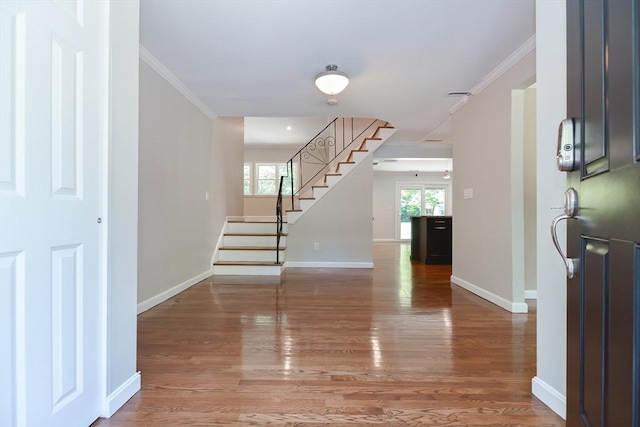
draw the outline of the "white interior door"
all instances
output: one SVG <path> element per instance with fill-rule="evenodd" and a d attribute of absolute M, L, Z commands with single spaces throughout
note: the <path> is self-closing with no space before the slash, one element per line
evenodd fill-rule
<path fill-rule="evenodd" d="M 0 2 L 1 25 L 0 168 L 0 304 L 1 336 L 0 425 L 57 426 L 87 426 L 100 415 L 101 335 L 99 261 L 100 174 L 99 151 L 101 147 L 106 104 L 101 98 L 106 77 L 101 72 L 103 26 L 103 2 L 78 0 L 4 1 Z"/>

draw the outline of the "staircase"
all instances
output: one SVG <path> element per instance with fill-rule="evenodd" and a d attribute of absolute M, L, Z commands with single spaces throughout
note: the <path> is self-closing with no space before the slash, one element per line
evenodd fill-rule
<path fill-rule="evenodd" d="M 294 223 L 337 184 L 366 159 L 370 159 L 371 154 L 388 139 L 397 130 L 386 122 L 375 120 L 367 125 L 358 135 L 354 136 L 354 124 L 351 118 L 351 137 L 344 136 L 348 133 L 344 120 L 340 128 L 336 119 L 308 143 L 288 162 L 289 176 L 282 178 L 280 187 L 278 211 L 278 217 L 232 217 L 228 219 L 213 269 L 214 275 L 280 275 L 284 269 L 286 251 L 287 223 Z M 286 211 L 286 218 L 280 217 L 282 197 L 290 198 L 292 209 Z M 289 187 L 289 195 L 282 195 L 282 182 Z M 281 234 L 277 230 L 277 218 L 283 221 Z M 295 183 L 303 183 L 297 190 Z M 342 140 L 338 139 L 342 132 Z"/>
<path fill-rule="evenodd" d="M 397 130 L 386 122 L 380 122 L 371 136 L 363 138 L 362 142 L 356 145 L 352 148 L 347 148 L 341 156 L 336 157 L 336 159 L 328 164 L 326 170 L 320 175 L 318 180 L 314 184 L 303 186 L 302 191 L 299 191 L 298 196 L 293 197 L 292 203 L 293 209 L 287 210 L 287 219 L 288 223 L 293 224 L 301 217 L 316 203 L 346 176 L 360 164 L 363 160 L 367 158 L 391 136 Z"/>
<path fill-rule="evenodd" d="M 284 268 L 284 264 L 286 248 L 286 223 L 283 224 L 283 232 L 280 242 L 278 261 L 276 264 L 276 219 L 255 217 L 230 217 L 227 222 L 226 230 L 223 235 L 222 243 L 218 250 L 218 259 L 213 265 L 213 274 L 218 275 L 280 275 Z"/>

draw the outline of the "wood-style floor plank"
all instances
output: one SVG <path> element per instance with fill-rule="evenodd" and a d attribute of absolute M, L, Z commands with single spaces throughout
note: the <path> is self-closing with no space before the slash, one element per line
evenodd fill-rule
<path fill-rule="evenodd" d="M 410 263 L 407 244 L 380 243 L 374 245 L 375 269 L 287 269 L 281 278 L 213 276 L 138 317 L 138 367 L 142 374 L 142 390 L 110 419 L 99 419 L 93 426 L 366 426 L 564 426 L 564 421 L 531 395 L 531 379 L 535 374 L 535 306 L 529 314 L 511 314 L 461 289 L 450 287 L 451 266 L 428 266 Z"/>

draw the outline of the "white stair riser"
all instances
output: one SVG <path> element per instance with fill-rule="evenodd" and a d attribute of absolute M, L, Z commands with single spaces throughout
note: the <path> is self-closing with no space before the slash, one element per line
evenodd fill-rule
<path fill-rule="evenodd" d="M 236 223 L 230 222 L 227 226 L 227 233 L 275 233 L 277 225 L 276 223 L 244 223 L 240 222 Z M 285 234 L 287 229 L 287 225 L 285 222 L 283 225 L 283 231 Z"/>
<path fill-rule="evenodd" d="M 338 182 L 339 182 L 342 177 L 340 176 L 335 176 L 331 175 L 333 176 L 326 176 L 326 184 L 329 188 L 336 184 Z"/>
<path fill-rule="evenodd" d="M 351 155 L 352 160 L 356 162 L 357 163 L 364 159 L 365 158 L 369 155 L 369 152 L 353 152 Z"/>
<path fill-rule="evenodd" d="M 223 239 L 223 246 L 259 246 L 276 247 L 276 236 L 231 236 L 225 235 Z M 286 246 L 286 236 L 282 236 L 280 242 L 280 246 Z"/>
<path fill-rule="evenodd" d="M 382 145 L 383 141 L 377 140 L 368 140 L 366 143 L 366 148 L 369 152 L 373 152 L 379 147 Z"/>
<path fill-rule="evenodd" d="M 394 128 L 380 128 L 378 132 L 377 133 L 376 137 L 381 138 L 381 142 L 382 140 L 383 142 L 391 136 L 398 130 Z"/>
<path fill-rule="evenodd" d="M 339 166 L 338 173 L 340 173 L 345 174 L 349 172 L 354 168 L 355 168 L 356 164 L 346 163 L 344 163 Z"/>
<path fill-rule="evenodd" d="M 317 195 L 316 199 L 304 200 L 300 200 L 300 209 L 304 210 L 308 209 L 315 204 L 316 201 L 318 196 Z"/>
<path fill-rule="evenodd" d="M 214 265 L 213 270 L 213 274 L 218 275 L 272 275 L 277 276 L 281 275 L 282 270 L 282 266 L 272 265 L 274 266 L 258 266 L 218 265 Z"/>
<path fill-rule="evenodd" d="M 329 188 L 322 187 L 318 187 L 313 189 L 313 197 L 318 199 L 325 195 L 329 190 Z"/>
<path fill-rule="evenodd" d="M 275 262 L 276 258 L 276 250 L 225 250 L 223 249 L 219 251 L 219 261 L 246 261 Z M 285 251 L 281 249 L 279 258 L 280 262 L 284 262 Z"/>

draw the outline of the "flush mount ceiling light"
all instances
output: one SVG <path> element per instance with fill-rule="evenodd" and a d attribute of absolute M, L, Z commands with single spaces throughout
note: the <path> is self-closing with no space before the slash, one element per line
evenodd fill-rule
<path fill-rule="evenodd" d="M 347 74 L 341 71 L 338 71 L 338 66 L 334 64 L 326 65 L 326 70 L 318 74 L 315 78 L 315 84 L 320 91 L 331 96 L 335 95 L 341 92 L 345 89 L 349 82 Z"/>

